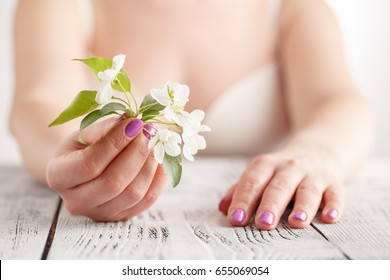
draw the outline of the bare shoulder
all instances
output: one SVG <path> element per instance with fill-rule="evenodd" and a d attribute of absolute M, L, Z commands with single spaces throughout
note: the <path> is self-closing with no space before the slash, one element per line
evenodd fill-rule
<path fill-rule="evenodd" d="M 288 33 L 290 30 L 298 25 L 301 25 L 318 27 L 331 24 L 333 25 L 336 22 L 335 17 L 333 12 L 327 3 L 323 0 L 282 0 L 280 15 L 280 31 L 282 35 Z"/>

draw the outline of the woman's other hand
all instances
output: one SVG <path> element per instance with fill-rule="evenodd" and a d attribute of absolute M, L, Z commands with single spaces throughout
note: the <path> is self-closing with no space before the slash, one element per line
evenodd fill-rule
<path fill-rule="evenodd" d="M 343 189 L 336 163 L 331 154 L 326 151 L 318 149 L 309 149 L 304 152 L 297 152 L 285 151 L 257 156 L 249 164 L 239 180 L 227 193 L 220 203 L 220 211 L 227 215 L 229 222 L 235 226 L 244 226 L 251 222 L 252 215 L 258 229 L 269 230 L 276 228 L 290 201 L 294 200 L 294 206 L 288 217 L 288 224 L 294 228 L 303 228 L 308 226 L 316 215 L 322 202 L 323 207 L 321 216 L 324 223 L 333 223 L 339 220 L 343 212 Z"/>

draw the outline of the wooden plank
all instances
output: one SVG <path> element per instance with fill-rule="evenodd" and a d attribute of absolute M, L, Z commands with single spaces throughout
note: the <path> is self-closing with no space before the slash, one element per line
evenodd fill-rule
<path fill-rule="evenodd" d="M 33 181 L 23 168 L 19 167 L 0 166 L 0 259 L 40 259 L 42 255 L 51 225 L 59 200 L 58 196 L 53 192 L 47 188 L 39 185 Z"/>
<path fill-rule="evenodd" d="M 256 230 L 252 225 L 242 228 L 234 228 L 228 225 L 224 216 L 216 209 L 219 201 L 225 190 L 236 181 L 245 165 L 246 161 L 242 159 L 211 159 L 205 158 L 184 166 L 184 175 L 181 185 L 174 189 L 168 187 L 155 205 L 148 211 L 128 222 L 112 223 L 95 223 L 86 218 L 71 216 L 63 207 L 60 212 L 56 234 L 48 258 L 53 259 L 342 259 L 346 256 L 335 246 L 329 242 L 312 227 L 300 230 L 290 230 L 285 221 L 279 225 L 277 229 L 269 232 Z"/>
<path fill-rule="evenodd" d="M 346 209 L 342 220 L 339 224 L 333 225 L 326 225 L 321 223 L 317 220 L 314 224 L 326 237 L 331 243 L 338 247 L 351 259 L 390 259 L 390 179 L 389 175 L 390 169 L 390 159 L 376 159 L 368 162 L 354 182 L 347 186 L 346 194 Z"/>

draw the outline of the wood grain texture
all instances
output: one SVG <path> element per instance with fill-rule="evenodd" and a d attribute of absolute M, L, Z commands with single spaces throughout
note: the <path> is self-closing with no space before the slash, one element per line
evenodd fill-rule
<path fill-rule="evenodd" d="M 390 259 L 390 175 L 390 159 L 371 160 L 355 180 L 346 188 L 346 212 L 341 222 L 334 225 L 325 225 L 316 218 L 312 225 L 306 229 L 295 230 L 289 228 L 285 217 L 274 231 L 259 231 L 252 225 L 241 228 L 233 228 L 227 223 L 226 218 L 217 210 L 217 206 L 226 189 L 236 182 L 246 164 L 246 159 L 203 158 L 184 166 L 184 174 L 181 185 L 174 189 L 167 187 L 162 196 L 152 208 L 130 221 L 117 223 L 96 223 L 86 218 L 73 216 L 62 206 L 52 245 L 48 253 L 48 259 L 346 259 Z M 57 195 L 47 189 L 35 184 L 21 168 L 11 167 L 0 167 L 0 259 L 39 259 L 42 254 L 58 201 Z"/>
<path fill-rule="evenodd" d="M 56 234 L 48 259 L 341 259 L 346 258 L 338 248 L 328 241 L 312 227 L 300 230 L 291 230 L 284 221 L 273 231 L 259 231 L 253 225 L 242 228 L 233 228 L 227 223 L 226 218 L 217 209 L 218 202 L 227 188 L 231 186 L 238 178 L 247 161 L 238 159 L 199 159 L 197 162 L 184 166 L 184 175 L 181 185 L 174 189 L 168 187 L 161 198 L 150 210 L 127 222 L 115 223 L 95 223 L 86 218 L 72 216 L 63 208 L 60 213 Z"/>
<path fill-rule="evenodd" d="M 313 223 L 326 237 L 330 242 L 342 250 L 350 259 L 390 259 L 390 159 L 375 159 L 367 163 L 358 176 L 346 189 L 346 209 L 341 222 L 335 225 L 328 225 L 320 223 L 318 219 Z"/>
<path fill-rule="evenodd" d="M 45 246 L 46 241 L 55 211 L 59 201 L 58 196 L 53 192 L 47 188 L 36 184 L 29 176 L 23 168 L 19 167 L 0 166 L 0 259 L 40 259 Z"/>

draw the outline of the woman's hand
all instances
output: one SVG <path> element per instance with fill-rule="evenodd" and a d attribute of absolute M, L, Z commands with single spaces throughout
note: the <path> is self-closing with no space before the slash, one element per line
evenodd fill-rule
<path fill-rule="evenodd" d="M 308 226 L 315 216 L 322 202 L 323 207 L 322 214 L 322 220 L 326 223 L 333 223 L 339 220 L 343 211 L 343 189 L 335 160 L 330 153 L 320 149 L 313 149 L 307 148 L 304 152 L 290 151 L 282 151 L 277 153 L 258 156 L 251 161 L 237 183 L 229 190 L 219 205 L 220 211 L 227 215 L 230 223 L 235 226 L 244 226 L 250 222 L 253 215 L 258 229 L 265 230 L 270 230 L 276 227 L 291 200 L 294 199 L 294 207 L 288 218 L 288 223 L 295 228 L 303 228 Z"/>
<path fill-rule="evenodd" d="M 96 221 L 110 221 L 127 220 L 150 207 L 159 196 L 167 182 L 167 178 L 162 167 L 154 159 L 153 153 L 148 150 L 147 145 L 148 141 L 147 134 L 140 133 L 143 129 L 143 124 L 139 119 L 118 121 L 110 119 L 86 129 L 82 136 L 87 145 L 80 144 L 78 140 L 78 132 L 73 134 L 58 150 L 48 164 L 46 174 L 48 185 L 62 197 L 68 210 L 75 215 L 84 215 Z"/>

